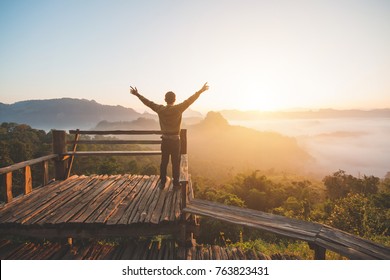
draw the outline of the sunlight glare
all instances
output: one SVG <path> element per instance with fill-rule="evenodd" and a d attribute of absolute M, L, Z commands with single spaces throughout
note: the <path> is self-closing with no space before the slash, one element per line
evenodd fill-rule
<path fill-rule="evenodd" d="M 243 90 L 243 96 L 242 100 L 239 105 L 240 109 L 245 111 L 249 110 L 270 111 L 274 111 L 282 108 L 279 102 L 278 94 L 276 94 L 270 85 L 260 85 L 259 83 L 253 82 L 249 83 L 247 82 L 245 87 Z"/>

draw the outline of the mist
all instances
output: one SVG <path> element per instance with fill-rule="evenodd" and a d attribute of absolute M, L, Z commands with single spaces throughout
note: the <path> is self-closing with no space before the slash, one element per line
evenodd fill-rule
<path fill-rule="evenodd" d="M 314 162 L 305 167 L 307 171 L 317 173 L 320 175 L 328 174 L 341 169 L 354 176 L 373 175 L 382 178 L 390 171 L 390 128 L 390 122 L 388 118 L 335 118 L 333 119 L 276 119 L 241 121 L 229 121 L 232 123 L 252 128 L 261 131 L 271 131 L 280 133 L 289 136 L 296 137 L 299 145 L 314 158 Z"/>

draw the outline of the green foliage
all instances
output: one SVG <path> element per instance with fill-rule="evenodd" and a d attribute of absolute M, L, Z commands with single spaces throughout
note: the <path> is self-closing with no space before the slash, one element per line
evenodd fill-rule
<path fill-rule="evenodd" d="M 390 208 L 385 209 L 375 206 L 375 201 L 361 194 L 349 194 L 346 198 L 342 198 L 337 201 L 330 216 L 329 221 L 331 225 L 337 228 L 360 236 L 370 238 L 368 237 L 379 235 L 389 235 L 390 222 Z"/>
<path fill-rule="evenodd" d="M 147 175 L 158 174 L 159 157 L 126 156 L 110 156 L 106 157 L 98 156 L 92 156 L 90 157 L 81 157 L 74 161 L 71 174 L 85 174 L 83 175 L 100 174 L 138 174 Z M 104 151 L 127 150 L 129 151 L 134 150 L 147 150 L 151 147 L 131 144 L 84 144 L 77 145 L 77 151 Z M 84 135 L 82 135 L 79 140 L 112 140 L 117 139 L 114 137 L 98 135 L 93 137 Z M 67 135 L 68 140 L 74 140 L 74 135 Z"/>
<path fill-rule="evenodd" d="M 150 163 L 142 167 L 141 172 L 140 170 L 140 174 L 145 175 L 154 175 L 158 173 L 157 171 L 157 167 L 154 164 Z"/>
<path fill-rule="evenodd" d="M 348 174 L 343 170 L 339 170 L 332 175 L 329 175 L 324 178 L 323 181 L 327 189 L 329 198 L 333 200 L 345 197 L 350 193 L 360 193 L 368 195 L 377 193 L 380 180 L 377 177 L 364 175 L 362 179 L 360 179 Z"/>
<path fill-rule="evenodd" d="M 43 156 L 49 154 L 51 151 L 51 136 L 49 136 L 42 130 L 36 130 L 27 125 L 22 124 L 22 125 L 14 123 L 2 123 L 0 126 L 0 167 L 4 167 L 23 161 Z M 21 169 L 13 172 L 13 195 L 16 196 L 23 192 L 24 175 Z M 42 170 L 36 165 L 32 167 L 32 171 L 35 176 L 33 176 L 33 185 L 36 186 L 41 184 L 41 179 Z M 4 188 L 0 187 L 0 196 L 4 199 Z M 3 178 L 0 178 L 0 181 L 3 182 Z"/>
<path fill-rule="evenodd" d="M 245 251 L 251 250 L 255 250 L 263 253 L 268 256 L 278 255 L 289 256 L 294 259 L 298 259 L 309 260 L 313 259 L 314 255 L 307 242 L 299 241 L 291 241 L 287 242 L 281 241 L 271 242 L 261 239 L 256 239 L 243 242 L 239 242 L 230 244 L 231 247 L 239 247 Z M 335 260 L 346 259 L 338 254 L 328 250 L 326 252 L 326 260 Z"/>
<path fill-rule="evenodd" d="M 347 174 L 343 170 L 323 178 L 324 186 L 303 178 L 283 176 L 272 174 L 267 176 L 259 171 L 255 171 L 246 175 L 242 174 L 237 175 L 232 182 L 218 186 L 211 181 L 194 179 L 196 183 L 196 196 L 203 199 L 264 211 L 293 218 L 328 224 L 339 229 L 385 244 L 388 240 L 390 225 L 390 179 L 381 180 L 372 176 L 364 176 L 360 179 Z M 202 220 L 202 225 L 205 229 L 201 234 L 199 241 L 216 242 L 221 244 L 221 233 L 223 233 L 224 239 L 233 242 L 250 242 L 260 238 L 272 244 L 280 243 L 277 238 L 263 232 L 245 228 L 236 227 L 227 223 L 217 222 L 212 219 Z M 341 259 L 339 255 L 329 252 L 326 258 L 335 259 Z M 309 253 L 304 253 L 306 249 L 298 254 L 305 259 Z M 341 186 L 341 192 L 336 186 Z M 279 246 L 276 251 L 281 250 Z"/>
<path fill-rule="evenodd" d="M 28 125 L 12 123 L 2 123 L 0 127 L 0 167 L 4 167 L 15 163 L 39 157 L 46 154 L 50 153 L 51 149 L 51 140 L 43 130 L 39 130 L 33 129 Z"/>

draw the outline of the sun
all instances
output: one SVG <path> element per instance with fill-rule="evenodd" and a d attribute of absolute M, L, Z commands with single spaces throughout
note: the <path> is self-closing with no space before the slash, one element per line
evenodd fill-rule
<path fill-rule="evenodd" d="M 254 89 L 249 92 L 243 93 L 244 96 L 243 101 L 245 101 L 239 104 L 242 110 L 250 111 L 248 110 L 265 111 L 276 111 L 280 109 L 281 109 L 281 105 L 278 99 L 278 96 L 274 94 L 269 94 L 259 90 L 260 89 Z"/>

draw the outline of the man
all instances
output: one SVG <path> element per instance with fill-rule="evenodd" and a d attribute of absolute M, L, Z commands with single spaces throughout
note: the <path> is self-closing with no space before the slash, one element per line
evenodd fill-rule
<path fill-rule="evenodd" d="M 161 148 L 162 154 L 160 168 L 160 186 L 163 188 L 166 182 L 167 168 L 170 156 L 171 158 L 173 183 L 174 187 L 179 187 L 180 167 L 180 135 L 182 116 L 183 112 L 194 102 L 196 101 L 203 92 L 209 89 L 206 81 L 202 88 L 182 103 L 175 105 L 176 95 L 171 90 L 165 94 L 165 101 L 168 105 L 159 105 L 151 101 L 139 94 L 137 88 L 130 87 L 130 93 L 136 96 L 148 107 L 158 114 L 160 126 L 162 133 L 162 141 Z"/>

